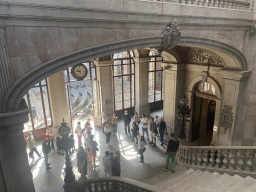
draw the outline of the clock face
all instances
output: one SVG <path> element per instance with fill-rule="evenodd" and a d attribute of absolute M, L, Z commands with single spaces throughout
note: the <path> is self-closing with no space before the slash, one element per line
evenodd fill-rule
<path fill-rule="evenodd" d="M 88 71 L 85 65 L 81 64 L 77 65 L 76 65 L 72 67 L 71 72 L 72 76 L 78 80 L 83 80 L 87 75 Z"/>

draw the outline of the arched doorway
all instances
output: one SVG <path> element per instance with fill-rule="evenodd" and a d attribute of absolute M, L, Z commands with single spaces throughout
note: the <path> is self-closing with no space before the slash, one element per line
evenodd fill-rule
<path fill-rule="evenodd" d="M 202 81 L 197 84 L 197 85 L 194 91 L 193 109 L 192 122 L 191 142 L 196 142 L 197 145 L 210 145 L 212 141 L 214 123 L 216 107 L 216 102 L 215 87 L 211 83 Z"/>

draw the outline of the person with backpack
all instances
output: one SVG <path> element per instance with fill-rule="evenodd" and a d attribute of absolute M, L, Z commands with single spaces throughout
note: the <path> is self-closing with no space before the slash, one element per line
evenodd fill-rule
<path fill-rule="evenodd" d="M 48 163 L 48 154 L 51 150 L 50 143 L 49 145 L 49 140 L 47 139 L 45 139 L 42 144 L 42 150 L 44 155 L 45 161 L 46 170 L 47 169 L 51 169 L 50 165 L 49 167 L 50 163 Z"/>
<path fill-rule="evenodd" d="M 139 128 L 137 124 L 134 122 L 133 121 L 131 130 L 132 132 L 132 142 L 134 142 L 134 138 L 136 138 L 136 144 L 138 144 L 138 137 L 137 137 L 139 132 Z"/>
<path fill-rule="evenodd" d="M 83 147 L 84 146 L 80 146 L 77 154 L 77 165 L 78 171 L 81 175 L 81 180 L 86 180 L 87 178 L 86 179 L 87 171 L 87 155 Z"/>
<path fill-rule="evenodd" d="M 147 143 L 144 138 L 144 136 L 140 136 L 138 147 L 139 152 L 140 156 L 140 162 L 143 163 L 144 163 L 144 155 L 143 155 L 146 149 L 145 145 L 147 145 Z"/>
<path fill-rule="evenodd" d="M 109 151 L 105 151 L 105 156 L 103 158 L 103 164 L 105 173 L 105 177 L 108 176 L 112 176 L 111 167 L 111 162 L 109 158 Z"/>
<path fill-rule="evenodd" d="M 179 146 L 179 141 L 174 138 L 174 133 L 171 133 L 171 137 L 168 143 L 166 150 L 166 163 L 164 169 L 167 170 L 168 170 L 169 162 L 170 158 L 171 160 L 171 170 L 174 174 L 175 170 L 175 160 L 176 154 L 178 150 Z"/>

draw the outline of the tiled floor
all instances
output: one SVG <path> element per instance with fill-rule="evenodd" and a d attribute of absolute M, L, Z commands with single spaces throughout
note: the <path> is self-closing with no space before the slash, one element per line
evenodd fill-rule
<path fill-rule="evenodd" d="M 124 134 L 124 128 L 123 121 L 119 119 L 118 126 L 118 133 L 117 137 L 111 136 L 111 146 L 107 146 L 105 143 L 106 140 L 101 128 L 96 127 L 93 129 L 94 139 L 98 142 L 99 148 L 99 152 L 97 153 L 96 164 L 100 166 L 93 170 L 89 161 L 88 168 L 88 179 L 100 177 L 104 177 L 104 169 L 102 163 L 103 157 L 106 150 L 110 151 L 114 153 L 119 150 L 121 151 L 121 176 L 124 177 L 136 180 L 141 181 L 145 179 L 145 177 L 149 177 L 153 176 L 157 172 L 163 172 L 163 166 L 165 162 L 165 150 L 160 144 L 159 137 L 157 140 L 157 147 L 153 147 L 149 143 L 146 147 L 146 150 L 144 154 L 145 158 L 145 164 L 139 163 L 139 156 L 137 148 L 137 145 L 131 142 L 131 136 Z M 49 155 L 49 161 L 51 164 L 52 169 L 48 170 L 45 169 L 44 158 L 38 159 L 36 154 L 34 163 L 30 162 L 31 166 L 31 171 L 33 175 L 33 179 L 36 191 L 41 192 L 58 192 L 63 191 L 62 187 L 64 183 L 65 171 L 64 172 L 65 162 L 65 158 L 63 157 L 57 156 L 56 152 L 54 149 Z M 80 175 L 77 170 L 76 163 L 76 153 L 71 157 L 73 169 L 76 179 L 80 179 Z M 151 114 L 153 116 L 157 115 L 162 117 L 162 111 L 158 111 Z M 42 154 L 41 146 L 38 141 L 38 151 Z M 141 132 L 141 126 L 140 129 Z"/>

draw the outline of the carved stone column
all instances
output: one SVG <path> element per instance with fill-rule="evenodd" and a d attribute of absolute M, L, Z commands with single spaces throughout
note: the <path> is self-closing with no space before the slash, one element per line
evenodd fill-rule
<path fill-rule="evenodd" d="M 0 158 L 1 166 L 3 173 L 4 179 L 6 186 L 8 192 L 31 192 L 35 191 L 33 183 L 32 176 L 28 162 L 28 157 L 26 152 L 26 148 L 23 133 L 24 128 L 22 124 L 28 121 L 28 110 L 23 110 L 25 111 L 20 111 L 12 113 L 0 114 Z"/>
<path fill-rule="evenodd" d="M 6 44 L 5 34 L 4 27 L 3 27 L 0 22 L 0 70 L 1 68 L 0 73 L 0 113 L 3 112 L 3 102 L 6 95 L 13 82 L 10 70 L 10 64 L 9 57 Z"/>
<path fill-rule="evenodd" d="M 54 128 L 54 134 L 56 139 L 56 136 L 59 136 L 58 132 L 58 128 L 60 127 L 64 117 L 65 121 L 65 123 L 66 121 L 69 127 L 70 125 L 70 117 L 68 103 L 66 92 L 64 76 L 63 70 L 47 78 L 48 89 L 49 97 L 51 108 L 52 120 Z"/>
<path fill-rule="evenodd" d="M 244 127 L 245 122 L 246 110 L 246 98 L 247 92 L 248 78 L 251 72 L 245 71 L 238 72 L 222 70 L 220 73 L 223 78 L 223 91 L 221 108 L 220 117 L 220 128 L 218 132 L 218 145 L 226 145 L 241 146 L 243 141 L 245 126 Z"/>
<path fill-rule="evenodd" d="M 150 114 L 150 110 L 148 102 L 148 82 L 149 66 L 149 62 L 151 58 L 147 57 L 140 58 L 136 57 L 134 58 L 135 66 L 135 110 L 138 114 L 140 117 L 143 113 L 144 114 L 147 116 Z"/>
<path fill-rule="evenodd" d="M 109 55 L 108 57 L 100 58 L 94 61 L 95 66 L 96 64 L 97 79 L 98 83 L 98 87 L 100 102 L 97 103 L 100 105 L 101 105 L 101 112 L 105 112 L 107 114 L 109 121 L 114 112 L 113 95 L 112 75 L 111 66 L 114 62 Z M 95 125 L 100 127 L 101 125 L 101 117 L 99 116 L 97 117 L 95 117 Z"/>
<path fill-rule="evenodd" d="M 163 63 L 162 65 L 164 68 L 164 97 L 163 108 L 164 120 L 166 121 L 168 134 L 169 133 L 174 131 L 175 137 L 178 137 L 180 132 L 180 122 L 177 116 L 177 111 L 180 100 L 184 95 L 184 64 L 179 64 Z"/>

